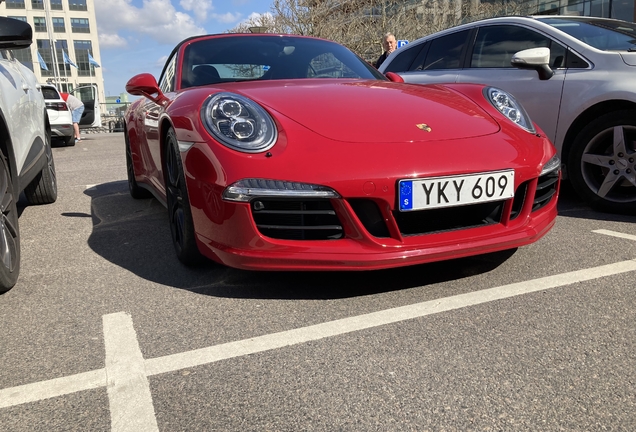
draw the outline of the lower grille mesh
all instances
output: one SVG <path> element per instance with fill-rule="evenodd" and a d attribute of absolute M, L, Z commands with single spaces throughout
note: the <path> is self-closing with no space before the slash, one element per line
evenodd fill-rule
<path fill-rule="evenodd" d="M 280 199 L 258 199 L 251 202 L 252 214 L 258 229 L 265 236 L 278 239 L 301 240 L 319 240 L 338 239 L 343 237 L 343 228 L 329 200 L 325 199 L 310 200 Z"/>

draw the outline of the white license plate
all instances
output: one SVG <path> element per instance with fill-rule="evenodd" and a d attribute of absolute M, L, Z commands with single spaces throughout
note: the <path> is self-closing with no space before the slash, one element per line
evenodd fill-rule
<path fill-rule="evenodd" d="M 514 196 L 514 170 L 500 171 L 465 175 L 405 180 L 399 180 L 400 211 L 408 211 L 467 205 L 477 203 L 509 199 Z"/>

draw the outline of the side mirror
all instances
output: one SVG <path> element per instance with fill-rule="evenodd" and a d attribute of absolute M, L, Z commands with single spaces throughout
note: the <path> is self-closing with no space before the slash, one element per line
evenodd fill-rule
<path fill-rule="evenodd" d="M 541 80 L 545 80 L 549 79 L 554 75 L 554 71 L 549 67 L 550 53 L 549 48 L 544 47 L 540 48 L 533 48 L 520 51 L 516 53 L 512 56 L 511 63 L 512 66 L 522 69 L 533 69 L 537 71 Z"/>
<path fill-rule="evenodd" d="M 385 75 L 390 81 L 400 83 L 404 83 L 404 79 L 399 75 L 397 73 L 391 72 L 387 72 Z"/>
<path fill-rule="evenodd" d="M 126 90 L 129 94 L 139 96 L 144 96 L 159 104 L 163 104 L 167 100 L 161 91 L 153 75 L 146 73 L 142 73 L 131 78 L 126 85 Z"/>
<path fill-rule="evenodd" d="M 4 17 L 0 17 L 0 49 L 20 49 L 28 47 L 32 44 L 32 33 L 33 35 L 32 27 L 26 22 L 20 20 Z"/>

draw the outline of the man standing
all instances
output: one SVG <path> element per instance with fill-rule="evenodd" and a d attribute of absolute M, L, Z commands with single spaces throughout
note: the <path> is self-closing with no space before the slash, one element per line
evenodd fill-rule
<path fill-rule="evenodd" d="M 72 114 L 72 120 L 74 129 L 75 139 L 75 143 L 81 140 L 79 125 L 80 120 L 84 109 L 84 105 L 82 101 L 74 96 L 67 93 L 61 93 L 62 98 L 65 100 Z"/>
<path fill-rule="evenodd" d="M 391 33 L 386 33 L 383 37 L 382 41 L 382 45 L 384 50 L 383 54 L 380 56 L 376 62 L 375 67 L 379 68 L 384 61 L 397 47 L 397 42 L 395 36 Z"/>

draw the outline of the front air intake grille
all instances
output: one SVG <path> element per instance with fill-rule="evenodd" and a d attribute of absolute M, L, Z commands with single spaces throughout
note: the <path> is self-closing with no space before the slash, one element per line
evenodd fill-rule
<path fill-rule="evenodd" d="M 259 199 L 253 200 L 250 204 L 254 220 L 260 233 L 270 238 L 292 240 L 321 240 L 338 239 L 343 237 L 343 229 L 331 203 L 328 199 L 303 200 L 299 199 Z"/>
<path fill-rule="evenodd" d="M 351 199 L 349 202 L 356 215 L 369 233 L 375 237 L 382 238 L 386 238 L 390 236 L 385 220 L 378 206 L 374 201 L 366 199 Z"/>
<path fill-rule="evenodd" d="M 558 181 L 559 177 L 559 170 L 554 170 L 539 177 L 538 179 L 537 186 L 532 208 L 533 212 L 538 210 L 548 204 L 557 192 Z"/>
<path fill-rule="evenodd" d="M 524 182 L 516 190 L 513 202 L 509 219 L 512 220 L 516 219 L 520 214 L 523 208 L 525 202 L 529 184 L 529 182 Z"/>
<path fill-rule="evenodd" d="M 446 231 L 471 228 L 499 223 L 501 219 L 504 201 L 482 203 L 464 206 L 428 210 L 405 212 L 393 211 L 394 217 L 402 235 L 418 235 Z"/>

